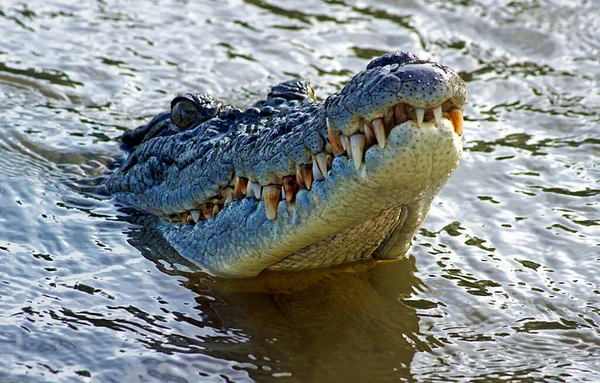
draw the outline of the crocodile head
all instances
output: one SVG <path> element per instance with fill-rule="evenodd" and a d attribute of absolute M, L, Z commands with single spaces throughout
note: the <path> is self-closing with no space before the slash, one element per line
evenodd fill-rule
<path fill-rule="evenodd" d="M 419 59 L 409 52 L 396 52 L 373 60 L 342 89 L 322 102 L 315 102 L 312 90 L 306 81 L 292 80 L 273 87 L 267 98 L 244 110 L 229 107 L 205 95 L 184 95 L 173 99 L 170 112 L 160 114 L 147 124 L 125 134 L 121 142 L 128 155 L 112 173 L 103 188 L 121 203 L 158 217 L 156 224 L 160 233 L 180 254 L 214 275 L 234 277 L 254 276 L 265 270 L 293 270 L 331 266 L 352 261 L 399 257 L 408 251 L 412 237 L 424 218 L 433 199 L 458 164 L 462 150 L 462 115 L 467 93 L 465 84 L 455 72 L 446 66 Z"/>

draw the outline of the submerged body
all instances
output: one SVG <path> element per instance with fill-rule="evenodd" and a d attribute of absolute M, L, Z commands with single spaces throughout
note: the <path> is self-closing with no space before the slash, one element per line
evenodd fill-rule
<path fill-rule="evenodd" d="M 353 261 L 400 257 L 408 251 L 412 237 L 422 222 L 435 196 L 457 166 L 462 152 L 462 112 L 466 99 L 466 86 L 458 75 L 448 67 L 422 60 L 406 51 L 386 55 L 373 61 L 341 90 L 320 103 L 316 102 L 308 82 L 296 80 L 274 86 L 267 98 L 244 110 L 227 107 L 207 96 L 187 95 L 174 98 L 170 112 L 161 114 L 145 125 L 124 135 L 122 145 L 128 156 L 102 187 L 120 202 L 160 218 L 157 228 L 167 241 L 183 256 L 212 274 L 231 277 L 255 276 L 266 270 L 293 270 L 331 266 Z"/>

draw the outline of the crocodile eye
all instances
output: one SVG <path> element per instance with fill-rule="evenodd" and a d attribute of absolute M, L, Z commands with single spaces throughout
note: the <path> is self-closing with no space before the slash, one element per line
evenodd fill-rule
<path fill-rule="evenodd" d="M 194 102 L 192 100 L 185 98 L 180 98 L 172 107 L 171 114 L 172 120 L 176 126 L 182 129 L 186 129 L 193 123 L 196 118 L 197 113 L 197 109 Z"/>

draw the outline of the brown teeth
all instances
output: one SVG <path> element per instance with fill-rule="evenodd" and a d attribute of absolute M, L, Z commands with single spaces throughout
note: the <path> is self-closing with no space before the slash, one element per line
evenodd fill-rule
<path fill-rule="evenodd" d="M 394 127 L 395 125 L 394 121 L 395 119 L 394 111 L 393 108 L 389 108 L 384 114 L 383 118 L 385 126 L 390 127 Z"/>
<path fill-rule="evenodd" d="M 281 185 L 269 185 L 264 187 L 263 188 L 263 197 L 266 215 L 269 220 L 273 220 L 276 219 L 277 215 L 278 204 L 281 198 Z"/>
<path fill-rule="evenodd" d="M 344 148 L 343 148 L 340 136 L 336 133 L 335 133 L 331 127 L 328 119 L 326 119 L 327 128 L 329 141 L 331 146 L 332 151 L 335 156 L 337 156 L 343 153 L 344 152 Z"/>
<path fill-rule="evenodd" d="M 166 220 L 171 223 L 181 223 L 182 218 L 181 215 L 177 214 L 173 214 L 165 217 Z"/>
<path fill-rule="evenodd" d="M 186 212 L 180 214 L 181 220 L 184 223 L 193 223 L 192 217 L 191 217 L 190 213 Z"/>
<path fill-rule="evenodd" d="M 283 188 L 285 193 L 285 197 L 288 204 L 292 203 L 295 201 L 295 197 L 297 189 L 297 184 L 296 180 L 294 176 L 287 176 L 283 178 Z"/>
<path fill-rule="evenodd" d="M 463 132 L 463 111 L 457 108 L 456 108 L 449 110 L 448 114 L 449 114 L 454 130 L 458 136 L 462 136 Z"/>
<path fill-rule="evenodd" d="M 213 207 L 212 214 L 213 216 L 219 213 L 220 211 L 220 209 L 218 205 L 214 205 Z"/>
<path fill-rule="evenodd" d="M 304 188 L 306 187 L 305 182 L 303 178 L 302 173 L 299 167 L 296 170 L 296 178 L 297 184 L 299 188 Z"/>
<path fill-rule="evenodd" d="M 327 154 L 331 154 L 333 153 L 332 146 L 328 141 L 325 145 L 325 151 Z"/>
<path fill-rule="evenodd" d="M 365 143 L 366 147 L 370 147 L 374 144 L 376 140 L 375 135 L 373 131 L 366 122 L 364 124 Z"/>
<path fill-rule="evenodd" d="M 209 203 L 208 203 L 200 206 L 200 210 L 202 211 L 204 218 L 206 218 L 207 219 L 212 217 L 213 213 L 213 204 Z"/>
<path fill-rule="evenodd" d="M 310 190 L 312 186 L 313 178 L 312 169 L 312 165 L 303 165 L 301 168 L 301 178 L 302 178 L 307 189 Z"/>
<path fill-rule="evenodd" d="M 234 195 L 234 199 L 240 199 L 244 198 L 247 192 L 248 180 L 247 178 L 242 177 L 238 177 L 235 184 Z"/>
<path fill-rule="evenodd" d="M 394 119 L 394 126 L 397 125 L 401 124 L 409 120 L 408 111 L 407 111 L 405 106 L 402 102 L 398 104 L 394 105 L 393 109 Z"/>

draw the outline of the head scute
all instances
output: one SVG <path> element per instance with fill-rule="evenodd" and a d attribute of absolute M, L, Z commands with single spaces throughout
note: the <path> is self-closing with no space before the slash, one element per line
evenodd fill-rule
<path fill-rule="evenodd" d="M 373 69 L 373 68 L 396 64 L 401 65 L 405 65 L 418 63 L 425 62 L 419 59 L 414 53 L 406 51 L 401 51 L 399 52 L 392 52 L 385 55 L 379 58 L 372 60 L 367 66 L 367 70 Z"/>
<path fill-rule="evenodd" d="M 280 98 L 289 101 L 300 101 L 298 102 L 313 100 L 314 102 L 314 92 L 308 80 L 302 79 L 291 79 L 283 82 L 272 87 L 267 97 L 267 103 L 269 99 Z"/>

